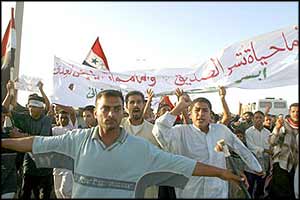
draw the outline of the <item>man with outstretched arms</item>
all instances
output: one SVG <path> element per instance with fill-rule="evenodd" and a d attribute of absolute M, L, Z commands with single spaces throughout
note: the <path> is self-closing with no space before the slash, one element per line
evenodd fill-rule
<path fill-rule="evenodd" d="M 98 122 L 98 126 L 90 129 L 77 129 L 62 135 L 49 137 L 37 136 L 31 136 L 22 138 L 10 139 L 2 139 L 1 148 L 6 148 L 23 152 L 32 152 L 32 154 L 37 156 L 52 153 L 59 154 L 69 158 L 73 164 L 74 183 L 72 193 L 72 198 L 133 198 L 135 186 L 140 177 L 149 172 L 158 171 L 168 171 L 189 177 L 194 176 L 215 176 L 221 179 L 238 182 L 244 179 L 233 174 L 228 170 L 207 165 L 192 159 L 183 156 L 171 154 L 163 151 L 146 140 L 142 138 L 128 134 L 120 127 L 120 123 L 123 117 L 123 108 L 124 102 L 122 93 L 116 90 L 104 90 L 99 93 L 96 98 L 96 104 L 95 115 Z"/>

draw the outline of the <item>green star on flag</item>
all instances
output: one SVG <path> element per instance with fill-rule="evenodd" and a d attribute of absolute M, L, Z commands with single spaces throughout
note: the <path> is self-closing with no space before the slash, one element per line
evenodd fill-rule
<path fill-rule="evenodd" d="M 97 59 L 98 58 L 93 58 L 92 60 L 92 64 L 93 62 L 96 66 L 98 61 L 99 62 Z"/>

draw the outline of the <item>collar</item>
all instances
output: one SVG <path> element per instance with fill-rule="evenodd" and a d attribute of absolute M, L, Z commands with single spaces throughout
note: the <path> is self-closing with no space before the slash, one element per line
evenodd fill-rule
<path fill-rule="evenodd" d="M 123 144 L 124 143 L 126 139 L 128 134 L 127 134 L 123 128 L 120 128 L 120 134 L 116 141 L 115 142 L 115 143 L 119 143 Z M 95 126 L 97 127 L 93 127 L 92 130 L 92 140 L 94 140 L 94 139 L 99 141 L 100 142 L 104 145 L 99 135 L 99 126 Z"/>
<path fill-rule="evenodd" d="M 202 132 L 200 133 L 208 134 L 212 129 L 212 125 L 213 124 L 209 123 L 208 128 L 208 132 L 207 133 L 203 132 L 200 128 L 196 127 L 193 123 L 192 126 L 192 127 L 198 131 Z"/>

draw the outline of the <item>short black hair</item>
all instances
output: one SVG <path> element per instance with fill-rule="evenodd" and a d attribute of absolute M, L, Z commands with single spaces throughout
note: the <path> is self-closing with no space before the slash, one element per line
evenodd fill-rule
<path fill-rule="evenodd" d="M 292 107 L 298 107 L 298 103 L 292 103 L 289 107 L 290 110 Z"/>
<path fill-rule="evenodd" d="M 243 114 L 247 114 L 251 117 L 255 116 L 254 115 L 253 112 L 249 111 L 246 112 L 242 114 L 245 115 Z"/>
<path fill-rule="evenodd" d="M 82 111 L 83 112 L 88 111 L 92 113 L 94 112 L 95 106 L 93 105 L 87 105 L 89 106 L 85 106 Z"/>
<path fill-rule="evenodd" d="M 125 99 L 126 105 L 128 102 L 129 97 L 134 95 L 138 95 L 142 97 L 143 102 L 145 102 L 145 98 L 143 93 L 139 91 L 135 90 L 133 91 L 131 91 L 126 94 Z"/>
<path fill-rule="evenodd" d="M 234 129 L 234 134 L 242 133 L 244 136 L 245 132 L 242 128 L 238 127 L 239 128 Z"/>
<path fill-rule="evenodd" d="M 119 97 L 122 101 L 123 106 L 124 104 L 124 99 L 121 91 L 116 90 L 112 89 L 105 89 L 107 90 L 103 90 L 98 93 L 96 97 L 95 103 L 97 106 L 97 101 L 103 96 L 109 97 L 113 96 L 111 97 Z"/>
<path fill-rule="evenodd" d="M 212 106 L 210 101 L 206 98 L 202 97 L 197 97 L 199 98 L 194 99 L 191 104 L 190 107 L 190 109 L 192 109 L 196 103 L 200 102 L 205 103 L 207 104 L 211 112 L 212 110 Z"/>
<path fill-rule="evenodd" d="M 254 112 L 253 116 L 257 114 L 262 114 L 260 115 L 264 116 L 266 115 L 261 111 L 257 110 L 259 111 Z"/>

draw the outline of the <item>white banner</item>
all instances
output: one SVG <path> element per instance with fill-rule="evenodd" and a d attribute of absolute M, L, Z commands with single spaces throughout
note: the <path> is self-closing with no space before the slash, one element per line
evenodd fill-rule
<path fill-rule="evenodd" d="M 189 68 L 152 70 L 130 71 L 121 73 L 104 71 L 95 69 L 70 61 L 63 60 L 57 57 L 54 58 L 54 66 L 53 77 L 54 89 L 51 98 L 52 102 L 78 107 L 82 107 L 89 104 L 94 104 L 96 94 L 103 89 L 112 88 L 118 89 L 126 92 L 132 90 L 138 90 L 144 93 L 147 88 L 153 88 L 155 95 L 169 94 L 173 93 L 177 87 L 191 93 L 196 92 L 201 92 L 216 91 L 218 86 L 245 88 L 246 89 L 257 89 L 270 88 L 298 84 L 298 48 L 299 44 L 298 33 L 298 26 L 292 26 L 265 34 L 240 42 L 234 44 L 222 50 L 220 54 L 193 68 Z"/>
<path fill-rule="evenodd" d="M 19 90 L 29 91 L 32 92 L 39 93 L 40 91 L 38 87 L 38 82 L 41 81 L 41 78 L 34 77 L 30 77 L 25 75 L 21 75 L 18 79 L 16 83 L 15 84 L 15 88 Z"/>

